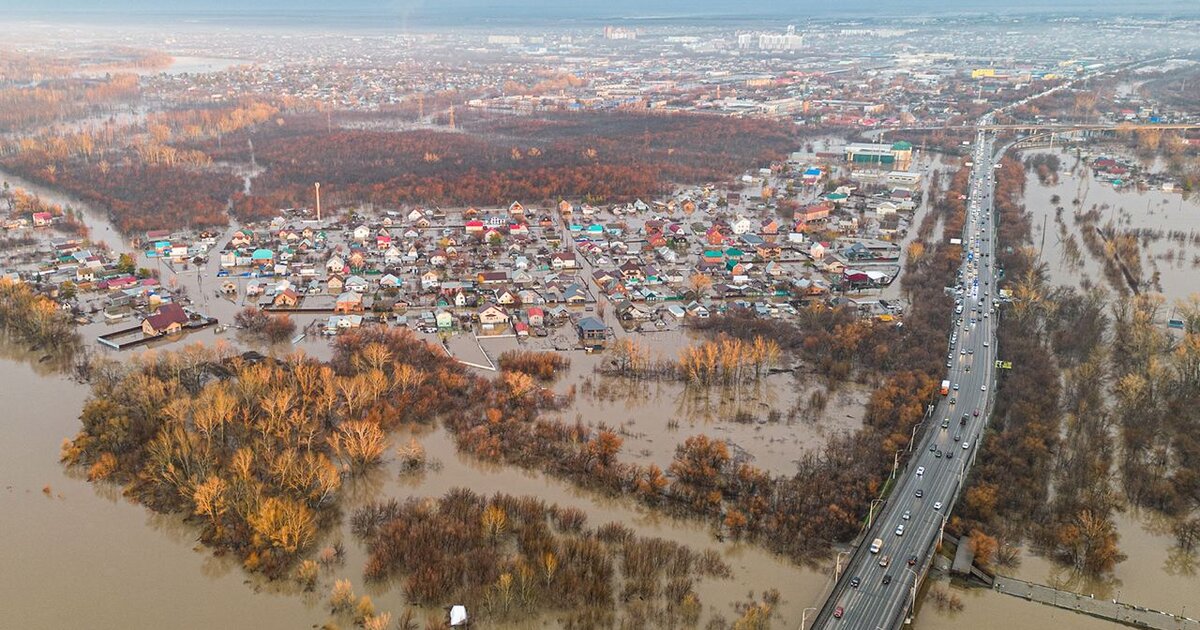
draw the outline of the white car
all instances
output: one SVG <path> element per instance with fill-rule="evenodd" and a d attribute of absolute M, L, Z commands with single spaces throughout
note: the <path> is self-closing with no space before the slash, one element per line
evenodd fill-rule
<path fill-rule="evenodd" d="M 902 536 L 904 531 L 904 525 L 902 524 L 898 525 L 895 531 L 895 535 L 898 536 Z"/>
<path fill-rule="evenodd" d="M 969 448 L 970 444 L 970 442 L 968 441 L 964 441 L 962 444 L 962 448 L 965 450 Z"/>
<path fill-rule="evenodd" d="M 933 504 L 933 509 L 935 510 L 939 510 L 943 506 L 942 502 L 938 501 Z"/>
<path fill-rule="evenodd" d="M 918 476 L 922 476 L 925 471 L 925 469 L 923 466 L 919 466 L 916 471 L 916 475 Z"/>
<path fill-rule="evenodd" d="M 987 389 L 987 388 L 986 384 L 982 385 L 981 386 L 981 391 L 986 391 Z"/>

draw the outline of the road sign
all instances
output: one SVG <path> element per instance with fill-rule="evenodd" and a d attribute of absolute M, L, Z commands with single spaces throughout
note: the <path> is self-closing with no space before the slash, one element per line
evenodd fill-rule
<path fill-rule="evenodd" d="M 1008 361 L 996 360 L 994 363 L 996 368 L 1003 369 L 1012 369 L 1012 362 Z"/>

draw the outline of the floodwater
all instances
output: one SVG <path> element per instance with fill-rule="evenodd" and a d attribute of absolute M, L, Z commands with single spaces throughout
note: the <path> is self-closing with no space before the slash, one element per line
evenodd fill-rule
<path fill-rule="evenodd" d="M 1146 509 L 1115 514 L 1113 519 L 1120 534 L 1119 548 L 1129 557 L 1116 565 L 1112 578 L 1101 580 L 1083 578 L 1047 559 L 1025 551 L 1017 568 L 1006 573 L 1014 577 L 1105 599 L 1113 599 L 1153 609 L 1179 613 L 1185 606 L 1200 614 L 1200 552 L 1186 553 L 1177 548 L 1170 527 L 1170 521 Z"/>
<path fill-rule="evenodd" d="M 1101 212 L 1101 227 L 1111 219 L 1118 228 L 1125 230 L 1141 228 L 1163 232 L 1163 238 L 1140 243 L 1142 278 L 1149 281 L 1157 270 L 1162 293 L 1170 304 L 1200 289 L 1195 280 L 1199 267 L 1200 244 L 1191 244 L 1191 235 L 1200 235 L 1200 200 L 1195 196 L 1185 199 L 1181 193 L 1156 190 L 1117 189 L 1107 183 L 1092 177 L 1090 170 L 1073 154 L 1060 149 L 1021 153 L 1023 158 L 1040 153 L 1052 153 L 1058 156 L 1062 164 L 1057 185 L 1042 185 L 1033 173 L 1028 173 L 1024 204 L 1031 215 L 1033 245 L 1041 250 L 1042 260 L 1047 262 L 1051 283 L 1077 287 L 1085 276 L 1094 284 L 1106 283 L 1101 264 L 1090 255 L 1079 236 L 1080 226 L 1074 222 L 1073 211 L 1085 212 L 1095 207 Z M 1071 236 L 1078 245 L 1083 260 L 1074 263 L 1068 252 Z M 1187 236 L 1185 243 L 1169 239 L 1165 234 L 1172 231 L 1184 232 Z M 1064 207 L 1061 227 L 1055 222 L 1056 207 Z M 1060 196 L 1057 204 L 1050 202 L 1054 195 Z M 1072 205 L 1075 199 L 1081 200 L 1078 206 Z"/>
<path fill-rule="evenodd" d="M 335 578 L 350 578 L 357 592 L 369 594 L 380 611 L 402 612 L 405 603 L 399 589 L 364 584 L 361 576 L 367 555 L 350 534 L 347 521 L 327 535 L 322 546 L 341 540 L 347 552 L 345 565 L 323 573 L 316 594 L 304 594 L 245 573 L 235 560 L 215 557 L 196 541 L 197 529 L 177 517 L 157 515 L 124 498 L 114 486 L 90 484 L 58 463 L 60 443 L 75 434 L 88 387 L 60 375 L 31 355 L 0 344 L 0 406 L 12 410 L 0 423 L 0 508 L 5 567 L 0 583 L 0 609 L 6 613 L 0 626 L 52 629 L 86 617 L 89 628 L 167 627 L 176 628 L 246 627 L 291 628 L 316 626 L 328 620 L 325 598 Z M 535 495 L 547 501 L 584 510 L 593 526 L 617 520 L 642 535 L 663 537 L 697 549 L 718 549 L 734 571 L 732 580 L 704 580 L 696 586 L 707 618 L 718 613 L 729 621 L 737 617 L 733 604 L 775 587 L 783 596 L 777 610 L 783 620 L 799 619 L 802 609 L 818 602 L 829 583 L 829 567 L 802 568 L 754 545 L 717 541 L 706 524 L 664 516 L 628 500 L 603 497 L 538 473 L 483 463 L 457 453 L 452 438 L 442 430 L 426 428 L 394 435 L 396 445 L 416 436 L 440 467 L 416 477 L 399 475 L 397 463 L 346 485 L 343 506 L 347 515 L 371 500 L 439 495 L 461 485 L 486 494 Z M 139 255 L 138 265 L 160 269 L 162 282 L 183 286 L 199 307 L 228 323 L 242 303 L 216 297 L 218 263 L 183 271 Z M 82 201 L 0 171 L 0 177 L 50 201 L 81 209 L 95 239 L 129 249 L 106 216 Z M 243 343 L 232 330 L 220 335 L 212 328 L 186 334 L 184 340 L 162 340 L 146 348 L 179 347 L 186 343 Z M 330 358 L 328 339 L 312 334 L 295 347 L 287 343 L 262 350 L 284 353 L 296 347 L 317 358 Z M 97 334 L 135 324 L 96 322 L 79 329 L 89 345 Z M 607 406 L 597 403 L 585 411 L 591 423 L 609 416 Z M 556 618 L 547 615 L 522 627 L 557 627 Z M 106 356 L 127 359 L 143 349 L 121 353 L 100 348 Z M 320 316 L 294 316 L 301 327 Z M 469 338 L 458 337 L 455 343 L 473 348 Z M 487 347 L 493 359 L 503 350 Z"/>
<path fill-rule="evenodd" d="M 260 627 L 301 628 L 318 619 L 298 598 L 264 592 L 259 594 L 240 569 L 198 547 L 193 529 L 176 518 L 157 515 L 121 497 L 115 487 L 93 485 L 58 465 L 58 451 L 63 439 L 78 431 L 78 413 L 87 395 L 87 387 L 52 372 L 32 357 L 3 344 L 0 348 L 0 408 L 6 409 L 0 429 L 0 530 L 5 568 L 0 574 L 0 626 L 16 628 L 58 628 L 84 625 L 90 628 L 153 628 L 245 627 L 252 618 Z"/>
<path fill-rule="evenodd" d="M 1055 628 L 1059 630 L 1115 630 L 1126 626 L 1112 622 L 1018 598 L 984 588 L 954 586 L 944 580 L 937 580 L 931 583 L 941 589 L 958 597 L 965 607 L 957 612 L 939 609 L 927 600 L 919 605 L 919 611 L 911 627 L 915 630 L 1006 630 L 1033 628 Z"/>
<path fill-rule="evenodd" d="M 1057 185 L 1043 185 L 1029 172 L 1024 203 L 1032 216 L 1033 243 L 1048 266 L 1051 283 L 1079 287 L 1084 277 L 1094 284 L 1107 284 L 1100 262 L 1094 259 L 1079 240 L 1079 228 L 1072 219 L 1073 200 L 1079 198 L 1084 212 L 1095 206 L 1102 209 L 1101 225 L 1111 217 L 1122 228 L 1146 228 L 1167 231 L 1200 232 L 1200 202 L 1160 190 L 1117 189 L 1095 178 L 1067 151 L 1055 150 L 1062 164 Z M 1112 576 L 1102 581 L 1082 578 L 1050 560 L 1023 549 L 1019 566 L 1005 573 L 1014 577 L 1085 594 L 1194 617 L 1200 610 L 1200 554 L 1179 551 L 1167 520 L 1148 511 L 1131 510 L 1113 515 L 1120 536 L 1119 547 L 1128 557 L 1117 565 Z M 952 587 L 943 582 L 939 585 L 956 593 L 966 606 L 960 613 L 941 611 L 926 603 L 913 626 L 921 630 L 934 630 L 966 627 L 1002 630 L 1015 627 L 1054 627 L 1075 630 L 1115 628 L 1124 626 L 983 589 Z M 1163 239 L 1142 248 L 1143 278 L 1159 269 L 1162 292 L 1169 304 L 1198 290 L 1191 260 L 1200 247 L 1180 244 Z M 1073 261 L 1065 244 L 1070 234 L 1079 242 L 1082 260 Z M 1159 258 L 1171 248 L 1185 251 L 1170 262 Z M 1064 207 L 1061 229 L 1055 222 L 1055 205 Z M 1050 202 L 1055 193 L 1061 198 L 1057 205 Z M 1024 158 L 1035 152 L 1023 152 Z"/>
<path fill-rule="evenodd" d="M 20 188 L 36 195 L 46 202 L 59 205 L 65 208 L 69 206 L 83 212 L 84 221 L 91 230 L 90 239 L 94 242 L 107 244 L 116 251 L 129 250 L 128 243 L 105 213 L 87 202 L 56 189 L 46 187 L 4 170 L 0 170 L 0 182 L 7 182 L 12 188 Z"/>

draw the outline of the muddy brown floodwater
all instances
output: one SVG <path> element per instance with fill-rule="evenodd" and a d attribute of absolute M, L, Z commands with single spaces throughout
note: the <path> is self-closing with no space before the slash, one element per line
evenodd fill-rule
<path fill-rule="evenodd" d="M 322 541 L 323 546 L 341 539 L 347 550 L 346 564 L 322 575 L 317 594 L 302 594 L 246 574 L 235 561 L 216 557 L 196 541 L 198 530 L 178 517 L 157 515 L 124 498 L 114 486 L 89 483 L 57 462 L 62 439 L 74 435 L 88 388 L 38 363 L 39 356 L 0 346 L 0 407 L 5 410 L 0 427 L 0 543 L 5 566 L 0 576 L 0 628 L 58 628 L 76 625 L 85 618 L 87 628 L 302 628 L 327 621 L 324 597 L 335 578 L 350 578 L 357 592 L 370 594 L 378 609 L 399 613 L 405 605 L 399 589 L 364 584 L 361 573 L 366 556 L 344 522 Z M 414 478 L 399 475 L 398 461 L 345 487 L 346 514 L 373 499 L 437 496 L 454 487 L 465 486 L 478 492 L 532 495 L 586 512 L 591 526 L 617 520 L 642 535 L 665 537 L 700 550 L 717 549 L 733 569 L 733 579 L 702 581 L 697 588 L 707 616 L 717 613 L 732 621 L 734 603 L 777 587 L 784 597 L 777 611 L 787 626 L 819 598 L 829 579 L 825 572 L 797 566 L 754 545 L 718 542 L 704 524 L 663 516 L 627 500 L 602 497 L 537 473 L 483 463 L 457 453 L 451 437 L 438 427 L 395 434 L 394 444 L 416 437 L 441 467 Z M 557 627 L 557 620 L 549 616 L 517 627 Z"/>
<path fill-rule="evenodd" d="M 1105 283 L 1102 264 L 1089 254 L 1080 239 L 1080 227 L 1073 219 L 1074 210 L 1085 212 L 1096 206 L 1101 212 L 1100 226 L 1111 219 L 1118 228 L 1124 230 L 1141 228 L 1162 231 L 1164 236 L 1140 248 L 1143 279 L 1149 280 L 1156 269 L 1160 274 L 1161 293 L 1167 298 L 1167 310 L 1176 301 L 1200 290 L 1200 283 L 1196 280 L 1200 267 L 1193 263 L 1193 258 L 1200 255 L 1200 244 L 1190 243 L 1191 234 L 1200 235 L 1200 198 L 1195 195 L 1185 199 L 1180 193 L 1151 190 L 1118 189 L 1092 176 L 1090 170 L 1073 155 L 1064 150 L 1022 152 L 1022 159 L 1041 153 L 1056 155 L 1062 161 L 1057 185 L 1042 185 L 1033 173 L 1029 173 L 1024 200 L 1031 217 L 1033 245 L 1042 248 L 1042 260 L 1047 262 L 1051 283 L 1077 287 L 1084 276 L 1094 283 Z M 1084 259 L 1074 266 L 1066 252 L 1069 236 L 1074 236 Z M 1188 235 L 1189 241 L 1183 244 L 1166 237 L 1169 231 L 1180 231 Z M 1063 207 L 1062 220 L 1068 237 L 1061 235 L 1055 220 L 1057 206 Z M 1060 197 L 1058 204 L 1050 203 L 1054 194 Z M 1076 199 L 1082 200 L 1078 207 L 1071 203 Z M 1043 224 L 1045 228 L 1044 242 L 1042 232 Z"/>

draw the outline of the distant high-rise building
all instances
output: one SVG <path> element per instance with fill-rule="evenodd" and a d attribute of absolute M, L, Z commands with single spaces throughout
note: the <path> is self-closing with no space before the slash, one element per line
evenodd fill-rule
<path fill-rule="evenodd" d="M 789 26 L 785 34 L 774 34 L 764 33 L 759 36 L 759 49 L 771 51 L 789 51 L 801 49 L 803 45 L 803 35 L 796 35 L 794 26 Z"/>
<path fill-rule="evenodd" d="M 604 30 L 604 37 L 608 40 L 637 40 L 637 31 L 634 29 L 620 27 L 608 26 Z"/>
<path fill-rule="evenodd" d="M 756 49 L 766 51 L 792 51 L 802 48 L 804 40 L 803 34 L 796 34 L 795 26 L 789 25 L 785 33 L 768 33 L 764 32 L 752 33 L 739 33 L 737 37 L 737 45 L 740 50 L 749 50 Z"/>

